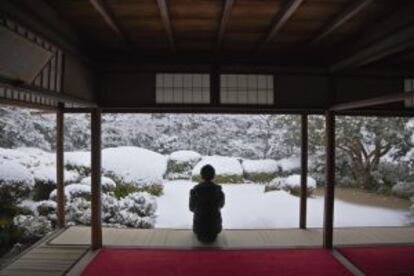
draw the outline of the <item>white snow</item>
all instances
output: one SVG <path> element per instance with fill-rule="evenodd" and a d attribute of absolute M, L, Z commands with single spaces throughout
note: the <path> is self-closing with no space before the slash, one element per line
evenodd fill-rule
<path fill-rule="evenodd" d="M 33 175 L 35 179 L 39 181 L 56 183 L 56 167 L 54 166 L 38 166 L 40 167 L 35 167 L 31 170 Z M 70 182 L 74 182 L 78 181 L 80 176 L 79 175 L 76 171 L 71 171 L 65 170 L 64 173 L 64 180 L 66 183 Z"/>
<path fill-rule="evenodd" d="M 266 159 L 262 160 L 243 160 L 242 165 L 243 168 L 246 173 L 274 173 L 278 171 L 278 164 L 279 163 L 274 160 L 269 159 Z"/>
<path fill-rule="evenodd" d="M 201 161 L 197 163 L 192 172 L 192 176 L 199 175 L 200 175 L 200 171 L 202 167 L 208 164 L 214 167 L 216 175 L 238 175 L 242 176 L 243 172 L 242 167 L 238 159 L 229 157 L 217 156 L 204 156 Z"/>
<path fill-rule="evenodd" d="M 125 182 L 138 184 L 141 185 L 150 185 L 154 183 L 162 183 L 162 179 L 167 169 L 167 157 L 152 151 L 137 147 L 118 147 L 116 148 L 107 148 L 102 151 L 102 166 L 104 171 L 113 173 L 122 177 Z"/>
<path fill-rule="evenodd" d="M 282 185 L 286 187 L 287 186 L 292 188 L 296 187 L 300 187 L 301 183 L 301 175 L 297 174 L 293 174 L 295 175 L 291 175 L 283 179 L 282 184 Z M 307 187 L 310 188 L 315 189 L 316 187 L 316 180 L 311 177 L 307 177 Z"/>
<path fill-rule="evenodd" d="M 80 195 L 87 195 L 91 193 L 91 186 L 80 184 L 72 184 L 65 186 L 64 191 L 66 197 L 69 202 L 71 199 Z M 52 200 L 56 199 L 57 194 L 57 190 L 55 188 L 50 194 L 49 198 Z"/>
<path fill-rule="evenodd" d="M 277 161 L 276 161 L 279 168 L 283 171 L 289 171 L 300 168 L 300 158 L 295 156 L 292 156 L 292 157 L 281 159 Z"/>
<path fill-rule="evenodd" d="M 259 184 L 240 184 L 236 185 L 222 185 L 226 198 L 226 204 L 222 210 L 223 224 L 224 229 L 250 229 L 283 228 L 297 227 L 299 220 L 299 198 L 291 195 L 285 191 L 275 191 L 264 193 L 264 186 Z M 188 210 L 189 191 L 197 183 L 181 180 L 164 183 L 164 195 L 158 198 L 157 221 L 156 228 L 175 228 L 192 229 L 192 213 Z M 409 211 L 366 206 L 354 204 L 335 199 L 335 227 L 368 226 L 400 226 L 406 224 Z M 324 199 L 318 196 L 313 198 L 308 198 L 308 227 L 322 227 Z"/>
<path fill-rule="evenodd" d="M 196 162 L 201 159 L 201 155 L 198 153 L 194 151 L 186 150 L 182 150 L 180 151 L 176 151 L 170 154 L 168 158 L 171 160 L 175 161 L 178 163 Z"/>
<path fill-rule="evenodd" d="M 34 179 L 30 171 L 20 164 L 15 161 L 0 161 L 0 185 L 13 185 L 26 186 L 26 188 L 33 188 L 34 184 Z"/>
<path fill-rule="evenodd" d="M 64 153 L 65 165 L 69 165 L 79 167 L 90 167 L 91 165 L 91 153 L 88 151 L 78 151 L 74 152 L 66 152 Z"/>
<path fill-rule="evenodd" d="M 116 183 L 111 179 L 107 177 L 101 176 L 101 185 L 104 190 L 112 190 L 116 188 Z M 85 177 L 87 178 L 83 178 L 80 182 L 81 185 L 86 185 L 91 186 L 91 177 Z"/>

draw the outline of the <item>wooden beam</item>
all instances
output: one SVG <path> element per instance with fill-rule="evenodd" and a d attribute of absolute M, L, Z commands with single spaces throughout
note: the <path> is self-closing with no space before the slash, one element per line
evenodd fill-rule
<path fill-rule="evenodd" d="M 173 33 L 172 25 L 169 10 L 169 8 L 166 0 L 157 0 L 157 1 L 159 8 L 162 22 L 168 37 L 169 42 L 171 50 L 175 53 L 176 51 L 175 41 Z"/>
<path fill-rule="evenodd" d="M 345 43 L 347 49 L 344 49 L 347 53 L 334 63 L 330 68 L 331 72 L 357 68 L 383 59 L 390 56 L 414 47 L 414 18 L 412 15 L 414 12 L 414 4 L 403 5 L 399 10 L 377 24 L 375 24 L 373 28 L 369 29 L 361 35 L 361 39 L 357 40 L 353 43 Z"/>
<path fill-rule="evenodd" d="M 323 247 L 329 249 L 333 248 L 333 233 L 334 211 L 334 199 L 335 177 L 335 114 L 331 111 L 327 111 L 325 115 L 326 125 L 326 165 L 325 172 L 326 176 L 325 191 L 324 218 L 323 233 Z"/>
<path fill-rule="evenodd" d="M 307 221 L 307 185 L 308 163 L 308 114 L 302 114 L 301 117 L 301 181 L 300 204 L 300 220 L 299 225 L 301 229 L 306 229 Z"/>
<path fill-rule="evenodd" d="M 21 81 L 17 81 L 13 80 L 0 76 L 0 85 L 6 88 L 19 90 L 30 94 L 34 96 L 38 96 L 42 97 L 59 102 L 66 103 L 72 103 L 85 105 L 95 107 L 96 103 L 86 100 L 72 96 L 66 95 L 63 92 L 59 93 L 51 91 L 23 83 Z"/>
<path fill-rule="evenodd" d="M 355 16 L 365 8 L 369 6 L 374 0 L 357 0 L 352 2 L 348 7 L 335 17 L 322 28 L 318 33 L 318 34 L 311 39 L 310 44 L 313 45 L 319 42 L 351 19 Z"/>
<path fill-rule="evenodd" d="M 120 37 L 127 43 L 130 44 L 130 41 L 127 35 L 123 32 L 114 18 L 113 14 L 112 13 L 109 9 L 106 4 L 101 1 L 103 0 L 89 0 L 89 1 L 94 8 L 101 16 L 107 25 Z"/>
<path fill-rule="evenodd" d="M 223 6 L 223 10 L 218 29 L 217 34 L 217 38 L 216 47 L 215 51 L 218 52 L 221 46 L 226 28 L 231 15 L 232 7 L 233 9 L 234 0 L 225 0 Z"/>
<path fill-rule="evenodd" d="M 101 211 L 101 110 L 96 108 L 92 111 L 91 116 L 91 183 L 91 246 L 93 250 L 98 249 L 102 247 L 102 234 Z"/>
<path fill-rule="evenodd" d="M 270 29 L 269 33 L 267 34 L 265 38 L 259 46 L 256 51 L 256 53 L 258 53 L 262 52 L 267 45 L 274 39 L 276 35 L 282 28 L 287 22 L 294 13 L 299 7 L 302 4 L 303 0 L 289 0 L 282 8 L 278 13 L 275 19 L 273 24 Z"/>
<path fill-rule="evenodd" d="M 398 102 L 400 102 L 405 100 L 414 98 L 414 92 L 404 92 L 406 93 L 401 93 L 384 96 L 367 99 L 341 104 L 335 105 L 330 108 L 331 111 L 342 111 L 369 107 Z"/>
<path fill-rule="evenodd" d="M 57 195 L 57 227 L 61 228 L 65 227 L 65 210 L 64 177 L 64 111 L 63 113 L 64 105 L 59 103 L 57 112 L 56 117 L 56 173 Z"/>

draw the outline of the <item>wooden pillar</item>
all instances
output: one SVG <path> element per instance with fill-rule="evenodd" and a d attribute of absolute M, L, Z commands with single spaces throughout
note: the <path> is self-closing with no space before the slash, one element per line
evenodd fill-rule
<path fill-rule="evenodd" d="M 210 86 L 211 94 L 210 92 L 211 97 L 211 101 L 210 101 L 212 105 L 216 106 L 220 105 L 220 74 L 217 66 L 213 66 L 210 75 Z"/>
<path fill-rule="evenodd" d="M 102 247 L 102 236 L 101 213 L 101 110 L 97 108 L 92 110 L 91 123 L 91 191 L 91 246 L 93 250 L 98 249 Z"/>
<path fill-rule="evenodd" d="M 65 207 L 64 184 L 64 105 L 61 103 L 59 103 L 57 112 L 56 121 L 56 173 L 57 195 L 57 227 L 61 228 L 65 227 Z"/>
<path fill-rule="evenodd" d="M 299 224 L 301 229 L 306 229 L 307 219 L 307 185 L 308 163 L 308 118 L 307 114 L 302 114 L 301 117 L 301 181 L 300 204 L 300 220 Z"/>
<path fill-rule="evenodd" d="M 329 249 L 333 248 L 333 232 L 334 210 L 334 199 L 335 177 L 335 114 L 331 111 L 327 111 L 325 116 L 326 124 L 326 170 L 325 196 L 324 215 L 323 238 L 323 247 Z"/>

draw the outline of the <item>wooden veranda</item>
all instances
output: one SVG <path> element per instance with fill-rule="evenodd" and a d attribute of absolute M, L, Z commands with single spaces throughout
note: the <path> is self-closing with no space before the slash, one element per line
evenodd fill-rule
<path fill-rule="evenodd" d="M 308 115 L 317 114 L 326 116 L 326 185 L 323 229 L 319 233 L 324 248 L 332 249 L 334 238 L 335 148 L 335 117 L 343 115 L 388 116 L 414 116 L 414 2 L 407 0 L 336 0 L 332 1 L 318 0 L 213 0 L 209 1 L 169 0 L 87 0 L 81 1 L 59 0 L 5 0 L 0 2 L 0 103 L 44 109 L 57 113 L 56 149 L 57 153 L 58 226 L 64 230 L 64 114 L 69 113 L 91 113 L 92 200 L 91 247 L 95 251 L 103 246 L 101 215 L 101 113 L 178 113 L 297 114 L 302 116 L 301 192 L 299 228 L 306 232 L 306 182 L 308 159 L 307 149 L 308 145 L 307 122 Z"/>

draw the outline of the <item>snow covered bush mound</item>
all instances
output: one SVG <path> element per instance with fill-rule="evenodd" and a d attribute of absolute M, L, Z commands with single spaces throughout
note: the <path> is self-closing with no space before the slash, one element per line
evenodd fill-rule
<path fill-rule="evenodd" d="M 67 202 L 65 210 L 66 212 L 67 219 L 70 223 L 67 224 L 76 224 L 89 225 L 91 220 L 91 202 L 84 198 L 80 197 L 76 197 Z"/>
<path fill-rule="evenodd" d="M 168 160 L 167 171 L 166 178 L 171 180 L 178 179 L 191 179 L 191 172 L 194 167 L 201 159 L 201 155 L 196 152 L 187 150 L 183 150 L 174 152 L 169 155 Z"/>
<path fill-rule="evenodd" d="M 52 231 L 52 227 L 51 223 L 47 218 L 42 216 L 22 215 L 18 215 L 14 217 L 13 222 L 14 224 L 22 234 L 22 239 L 27 240 L 34 240 L 42 237 L 47 233 Z"/>
<path fill-rule="evenodd" d="M 291 174 L 300 172 L 300 158 L 296 156 L 292 156 L 287 158 L 281 159 L 276 161 L 277 163 L 278 168 L 278 172 L 279 176 L 287 176 Z"/>
<path fill-rule="evenodd" d="M 243 180 L 243 170 L 241 165 L 238 159 L 230 157 L 216 156 L 204 156 L 201 161 L 197 163 L 192 172 L 192 180 L 197 182 L 201 181 L 200 171 L 202 167 L 208 164 L 214 167 L 216 174 L 214 181 L 216 183 L 241 183 Z"/>
<path fill-rule="evenodd" d="M 57 204 L 55 201 L 49 200 L 46 200 L 42 201 L 36 202 L 36 207 L 35 214 L 38 216 L 43 216 L 50 220 L 52 224 L 52 226 L 55 226 L 57 222 Z"/>
<path fill-rule="evenodd" d="M 87 200 L 90 200 L 91 196 L 91 186 L 80 184 L 71 184 L 66 186 L 65 187 L 64 192 L 66 201 L 70 201 L 74 198 L 82 197 L 83 198 Z M 54 201 L 57 201 L 57 188 L 50 193 L 50 199 Z"/>
<path fill-rule="evenodd" d="M 242 160 L 242 164 L 244 176 L 247 179 L 259 183 L 268 182 L 275 178 L 279 169 L 278 164 L 275 160 L 267 159 L 262 160 Z"/>
<path fill-rule="evenodd" d="M 145 192 L 140 192 L 131 194 L 124 198 L 120 200 L 119 204 L 120 208 L 117 221 L 121 224 L 129 227 L 140 228 L 154 228 L 155 224 L 155 214 L 157 209 L 156 198 L 153 196 Z"/>
<path fill-rule="evenodd" d="M 91 159 L 91 153 L 88 151 L 79 151 L 75 152 L 65 152 L 64 157 L 65 168 L 69 170 L 73 170 L 77 171 L 80 175 L 85 177 L 86 176 L 90 175 Z"/>
<path fill-rule="evenodd" d="M 293 195 L 297 195 L 296 196 L 300 195 L 301 185 L 301 176 L 296 174 L 294 174 L 284 178 L 280 177 L 273 179 L 270 183 L 265 186 L 265 192 L 277 190 L 284 190 L 289 192 Z M 307 195 L 309 196 L 313 193 L 316 188 L 316 181 L 311 177 L 307 177 Z"/>
<path fill-rule="evenodd" d="M 56 186 L 56 168 L 53 164 L 53 166 L 43 166 L 37 167 L 32 169 L 32 173 L 34 177 L 35 181 L 35 185 L 33 191 L 33 196 L 32 196 L 34 200 L 45 200 L 49 198 L 50 193 Z M 75 171 L 71 171 L 65 170 L 64 175 L 64 182 L 65 184 L 77 182 L 81 176 Z"/>
<path fill-rule="evenodd" d="M 405 182 L 401 181 L 392 187 L 392 193 L 397 196 L 404 198 L 409 198 L 413 196 L 414 196 L 414 182 Z"/>
<path fill-rule="evenodd" d="M 107 192 L 114 191 L 116 188 L 116 183 L 110 178 L 102 176 L 101 179 L 101 184 L 102 190 L 103 192 Z M 91 186 L 91 177 L 86 177 L 81 180 L 79 184 L 84 185 Z"/>
<path fill-rule="evenodd" d="M 158 195 L 162 193 L 163 186 L 162 181 L 167 168 L 167 157 L 152 151 L 137 147 L 119 147 L 117 148 L 108 148 L 103 150 L 103 159 L 102 166 L 105 174 L 115 180 L 117 186 L 125 186 L 132 187 L 140 191 L 146 191 Z"/>
<path fill-rule="evenodd" d="M 0 199 L 3 204 L 8 203 L 16 203 L 20 202 L 23 198 L 28 196 L 34 185 L 34 179 L 30 171 L 20 164 L 14 161 L 0 161 Z"/>

